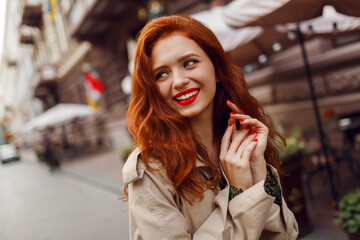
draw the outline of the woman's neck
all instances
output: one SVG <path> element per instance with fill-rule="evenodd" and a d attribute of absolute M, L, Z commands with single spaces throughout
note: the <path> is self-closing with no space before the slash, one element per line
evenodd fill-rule
<path fill-rule="evenodd" d="M 218 145 L 214 139 L 213 125 L 212 116 L 203 116 L 205 117 L 191 119 L 192 126 L 196 135 L 197 140 L 205 146 L 210 158 L 210 161 L 217 165 L 218 165 L 218 161 L 219 149 Z"/>

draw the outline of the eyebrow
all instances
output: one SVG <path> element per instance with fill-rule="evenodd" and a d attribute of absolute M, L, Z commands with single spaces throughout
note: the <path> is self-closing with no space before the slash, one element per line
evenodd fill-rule
<path fill-rule="evenodd" d="M 197 56 L 195 57 L 200 57 L 200 55 L 193 53 L 189 53 L 187 54 L 186 54 L 180 57 L 177 61 L 179 63 L 190 57 Z M 153 71 L 155 72 L 167 66 L 165 65 L 161 65 L 161 66 L 154 68 Z"/>

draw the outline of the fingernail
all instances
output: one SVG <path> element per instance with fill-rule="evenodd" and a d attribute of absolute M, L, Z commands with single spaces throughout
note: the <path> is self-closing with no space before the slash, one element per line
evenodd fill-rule
<path fill-rule="evenodd" d="M 232 103 L 229 99 L 225 100 L 229 103 Z"/>
<path fill-rule="evenodd" d="M 253 135 L 257 132 L 254 131 L 252 131 L 251 135 Z"/>
<path fill-rule="evenodd" d="M 258 142 L 258 139 L 256 138 L 252 141 L 257 142 Z"/>
<path fill-rule="evenodd" d="M 234 112 L 230 112 L 230 115 L 234 115 L 235 113 Z"/>
<path fill-rule="evenodd" d="M 245 121 L 244 120 L 240 120 L 241 123 Z"/>
<path fill-rule="evenodd" d="M 235 123 L 233 121 L 230 121 L 229 126 L 231 126 Z"/>

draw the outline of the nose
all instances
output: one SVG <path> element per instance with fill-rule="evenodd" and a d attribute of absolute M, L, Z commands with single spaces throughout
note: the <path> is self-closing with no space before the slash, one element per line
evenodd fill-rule
<path fill-rule="evenodd" d="M 173 77 L 173 87 L 176 89 L 181 89 L 185 86 L 190 82 L 190 79 L 182 73 L 180 72 L 174 72 Z"/>

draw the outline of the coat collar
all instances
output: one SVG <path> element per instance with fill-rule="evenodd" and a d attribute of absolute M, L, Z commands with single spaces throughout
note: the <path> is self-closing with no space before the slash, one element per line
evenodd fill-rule
<path fill-rule="evenodd" d="M 122 170 L 123 182 L 126 184 L 136 181 L 142 178 L 145 171 L 147 167 L 146 166 L 141 159 L 140 151 L 141 150 L 137 147 L 129 156 Z M 196 160 L 195 167 L 197 168 L 208 167 L 204 162 L 199 159 L 199 156 Z M 224 174 L 222 168 L 221 170 L 224 176 Z M 155 168 L 160 166 L 154 166 Z"/>
<path fill-rule="evenodd" d="M 123 182 L 126 184 L 128 184 L 142 178 L 144 172 L 146 168 L 145 164 L 141 161 L 140 160 L 140 149 L 136 148 L 129 156 L 122 170 Z"/>

